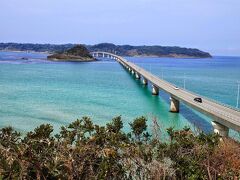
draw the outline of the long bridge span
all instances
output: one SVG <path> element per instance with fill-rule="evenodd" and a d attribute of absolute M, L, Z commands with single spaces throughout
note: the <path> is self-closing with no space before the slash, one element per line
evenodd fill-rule
<path fill-rule="evenodd" d="M 240 111 L 229 106 L 220 103 L 210 99 L 202 97 L 202 103 L 197 102 L 193 99 L 200 96 L 181 88 L 177 88 L 174 84 L 168 82 L 160 78 L 140 67 L 133 63 L 128 61 L 122 57 L 111 53 L 105 52 L 91 52 L 94 58 L 102 57 L 114 59 L 118 62 L 131 73 L 135 75 L 136 79 L 141 79 L 143 84 L 146 85 L 150 82 L 152 86 L 152 95 L 159 95 L 159 90 L 163 90 L 170 94 L 170 111 L 174 113 L 179 113 L 179 103 L 182 102 L 187 105 L 196 110 L 208 116 L 212 119 L 212 123 L 215 133 L 217 133 L 221 136 L 228 136 L 230 128 L 236 131 L 240 132 Z"/>

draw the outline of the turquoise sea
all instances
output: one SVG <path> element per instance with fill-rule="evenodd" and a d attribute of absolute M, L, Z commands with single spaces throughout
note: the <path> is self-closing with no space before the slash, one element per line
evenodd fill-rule
<path fill-rule="evenodd" d="M 143 115 L 148 117 L 150 126 L 152 118 L 157 118 L 160 125 L 164 128 L 172 126 L 176 128 L 181 128 L 185 126 L 198 127 L 206 131 L 211 131 L 210 119 L 197 112 L 194 111 L 181 104 L 181 109 L 179 114 L 169 113 L 169 95 L 161 91 L 159 96 L 152 96 L 150 86 L 145 87 L 117 63 L 113 60 L 103 59 L 101 61 L 86 63 L 62 62 L 52 62 L 46 60 L 47 54 L 18 52 L 0 52 L 0 127 L 11 126 L 23 132 L 32 130 L 38 125 L 45 123 L 49 123 L 53 125 L 57 128 L 83 116 L 89 116 L 98 124 L 103 125 L 111 120 L 115 116 L 121 115 L 126 129 L 130 128 L 128 123 L 135 118 Z M 240 57 L 214 57 L 209 59 L 157 58 L 135 58 L 125 57 L 129 60 L 132 61 L 164 79 L 176 84 L 176 85 L 183 88 L 185 80 L 185 88 L 196 93 L 216 100 L 236 108 L 237 100 L 237 82 L 240 81 Z M 22 57 L 29 58 L 23 61 Z"/>

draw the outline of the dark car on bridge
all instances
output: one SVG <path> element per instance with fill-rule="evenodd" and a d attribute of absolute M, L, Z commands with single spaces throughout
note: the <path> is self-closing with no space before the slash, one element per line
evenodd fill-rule
<path fill-rule="evenodd" d="M 200 97 L 196 97 L 195 99 L 194 97 L 194 101 L 201 103 L 202 103 L 202 99 Z"/>

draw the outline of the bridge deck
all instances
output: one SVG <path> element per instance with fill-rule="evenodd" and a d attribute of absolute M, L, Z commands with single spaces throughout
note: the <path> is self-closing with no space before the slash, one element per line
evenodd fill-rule
<path fill-rule="evenodd" d="M 159 88 L 165 91 L 175 98 L 183 102 L 193 108 L 211 117 L 213 120 L 230 128 L 237 131 L 240 131 L 240 111 L 237 110 L 216 102 L 216 101 L 212 100 L 202 97 L 202 103 L 199 103 L 195 101 L 194 100 L 195 97 L 198 97 L 198 95 L 180 88 L 176 90 L 174 85 L 166 81 L 161 79 L 142 68 L 131 62 L 130 62 L 123 58 L 119 56 L 109 53 L 101 52 L 107 54 L 108 54 L 114 57 L 116 57 L 118 62 L 129 67 Z"/>

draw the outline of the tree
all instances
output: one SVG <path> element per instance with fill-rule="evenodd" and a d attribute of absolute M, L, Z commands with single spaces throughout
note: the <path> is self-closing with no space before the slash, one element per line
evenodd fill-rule
<path fill-rule="evenodd" d="M 145 130 L 146 132 L 147 127 L 147 123 L 146 125 L 147 119 L 144 116 L 134 119 L 133 123 L 129 123 L 130 127 L 131 125 L 132 132 L 135 136 L 135 137 L 139 142 L 141 138 L 141 134 L 142 135 Z"/>

